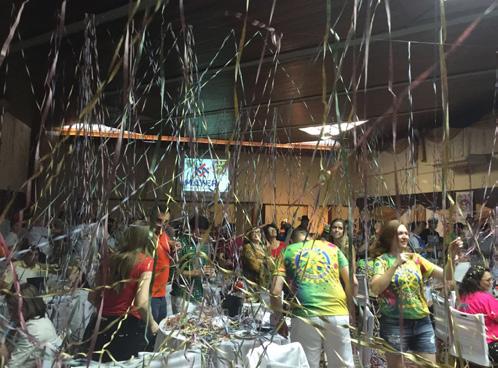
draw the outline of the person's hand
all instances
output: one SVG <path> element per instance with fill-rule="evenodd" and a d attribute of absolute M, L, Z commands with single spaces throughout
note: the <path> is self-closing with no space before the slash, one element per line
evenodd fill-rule
<path fill-rule="evenodd" d="M 205 266 L 203 269 L 205 275 L 209 278 L 214 277 L 215 275 L 215 269 L 213 267 L 209 266 Z"/>
<path fill-rule="evenodd" d="M 171 250 L 177 252 L 175 251 L 179 251 L 182 247 L 182 243 L 179 241 L 170 239 L 169 243 L 170 247 Z"/>
<path fill-rule="evenodd" d="M 460 238 L 462 237 L 457 237 L 456 239 L 452 241 L 449 245 L 449 253 L 454 259 L 457 254 L 458 250 L 463 247 L 463 240 Z"/>
<path fill-rule="evenodd" d="M 159 326 L 154 320 L 153 323 L 152 323 L 150 328 L 151 330 L 151 332 L 154 336 L 158 334 L 159 330 Z"/>
<path fill-rule="evenodd" d="M 412 253 L 400 253 L 397 257 L 397 258 L 394 265 L 397 267 L 399 267 L 405 263 L 409 260 L 412 259 L 413 255 Z"/>

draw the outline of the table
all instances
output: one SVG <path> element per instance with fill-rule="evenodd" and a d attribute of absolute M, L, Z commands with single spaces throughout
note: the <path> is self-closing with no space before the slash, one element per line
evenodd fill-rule
<path fill-rule="evenodd" d="M 204 360 L 204 366 L 218 368 L 241 366 L 247 354 L 254 349 L 264 344 L 273 343 L 284 345 L 289 343 L 288 339 L 266 329 L 258 331 L 254 328 L 259 324 L 251 322 L 250 317 L 243 323 L 235 321 L 229 321 L 228 317 L 218 315 L 208 320 L 211 324 L 210 328 L 205 326 L 206 320 L 201 317 L 197 318 L 193 315 L 176 315 L 168 317 L 160 323 L 160 331 L 156 339 L 155 351 L 163 353 L 193 350 L 199 350 L 203 352 Z"/>

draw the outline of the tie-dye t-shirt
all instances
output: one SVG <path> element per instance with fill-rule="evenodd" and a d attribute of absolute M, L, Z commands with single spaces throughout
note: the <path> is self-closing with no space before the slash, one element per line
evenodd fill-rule
<path fill-rule="evenodd" d="M 292 311 L 295 316 L 307 317 L 318 316 L 341 316 L 348 315 L 346 296 L 340 281 L 340 269 L 348 266 L 348 261 L 338 247 L 328 242 L 317 240 L 289 244 L 286 249 L 282 251 L 277 262 L 277 266 L 273 275 L 286 277 L 289 284 L 295 296 Z"/>
<path fill-rule="evenodd" d="M 429 311 L 425 297 L 424 289 L 426 280 L 430 277 L 434 269 L 434 265 L 418 254 L 413 254 L 413 257 L 399 267 L 396 270 L 389 286 L 379 296 L 379 305 L 381 314 L 389 317 L 396 318 L 400 318 L 400 306 L 404 319 L 420 319 L 429 315 Z M 374 268 L 374 275 L 382 275 L 396 262 L 396 256 L 385 253 L 375 259 Z"/>

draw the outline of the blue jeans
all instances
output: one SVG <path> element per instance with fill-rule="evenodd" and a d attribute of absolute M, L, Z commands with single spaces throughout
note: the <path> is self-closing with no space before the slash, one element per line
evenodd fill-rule
<path fill-rule="evenodd" d="M 428 316 L 421 319 L 403 319 L 403 328 L 401 331 L 400 319 L 388 317 L 382 315 L 380 321 L 380 337 L 387 341 L 393 348 L 401 352 L 432 353 L 436 353 L 435 336 L 432 324 L 430 319 Z"/>
<path fill-rule="evenodd" d="M 154 320 L 159 324 L 167 315 L 167 308 L 166 297 L 152 297 L 151 300 L 151 310 Z"/>

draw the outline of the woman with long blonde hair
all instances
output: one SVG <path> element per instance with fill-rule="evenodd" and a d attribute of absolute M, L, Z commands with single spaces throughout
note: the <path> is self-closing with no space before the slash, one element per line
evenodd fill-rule
<path fill-rule="evenodd" d="M 125 232 L 121 241 L 120 250 L 109 257 L 108 262 L 101 263 L 101 271 L 99 283 L 101 287 L 97 292 L 93 292 L 91 300 L 98 311 L 102 307 L 101 320 L 94 350 L 94 359 L 101 359 L 105 362 L 114 359 L 118 361 L 126 360 L 137 353 L 146 349 L 150 338 L 158 332 L 158 325 L 153 319 L 149 303 L 150 297 L 149 293 L 153 269 L 153 258 L 154 250 L 157 245 L 157 236 L 151 231 L 149 225 L 131 225 Z M 86 338 L 95 332 L 96 318 L 94 318 L 87 329 Z"/>

